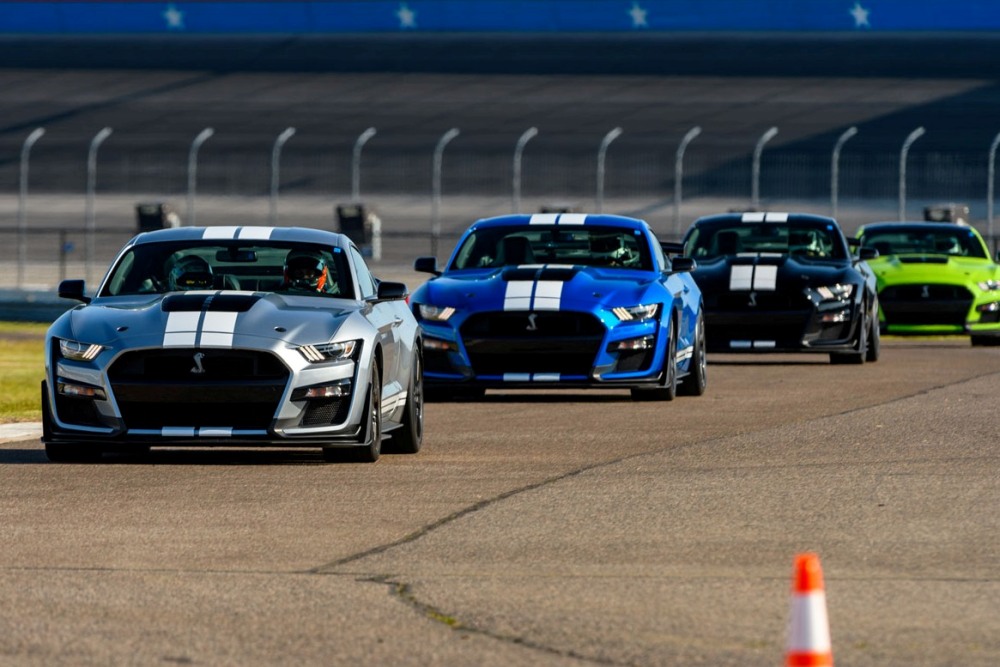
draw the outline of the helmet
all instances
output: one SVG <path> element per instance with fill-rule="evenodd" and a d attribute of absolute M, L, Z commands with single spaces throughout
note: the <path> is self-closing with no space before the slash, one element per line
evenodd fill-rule
<path fill-rule="evenodd" d="M 285 259 L 284 275 L 286 286 L 295 289 L 315 291 L 324 291 L 329 281 L 329 272 L 326 261 L 319 252 L 292 250 Z"/>
<path fill-rule="evenodd" d="M 186 290 L 211 289 L 214 284 L 214 278 L 211 266 L 201 257 L 190 255 L 178 260 L 169 272 L 168 279 L 168 286 L 171 291 Z"/>

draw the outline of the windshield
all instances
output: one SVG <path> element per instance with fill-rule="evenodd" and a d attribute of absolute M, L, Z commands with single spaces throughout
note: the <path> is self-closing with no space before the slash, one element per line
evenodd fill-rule
<path fill-rule="evenodd" d="M 862 238 L 862 245 L 877 249 L 880 256 L 910 254 L 925 254 L 959 256 L 983 258 L 987 257 L 985 248 L 971 229 L 957 226 L 953 228 L 934 228 L 915 226 L 895 226 L 883 229 L 873 229 L 865 231 Z"/>
<path fill-rule="evenodd" d="M 695 227 L 686 243 L 686 254 L 698 259 L 708 259 L 745 253 L 758 253 L 788 255 L 806 259 L 846 259 L 847 251 L 838 228 L 831 224 L 820 222 L 792 221 L 785 223 L 764 222 L 760 223 L 745 223 L 737 220 L 732 222 L 704 224 Z"/>
<path fill-rule="evenodd" d="M 591 225 L 523 225 L 507 227 L 488 227 L 476 230 L 469 234 L 460 247 L 450 268 L 454 270 L 537 264 L 561 264 L 653 270 L 653 261 L 645 234 L 639 229 Z"/>
<path fill-rule="evenodd" d="M 353 288 L 345 255 L 340 248 L 298 243 L 192 240 L 141 244 L 133 247 L 123 254 L 112 270 L 100 296 L 114 296 L 199 290 L 242 290 L 264 292 L 275 291 L 347 298 L 353 298 Z"/>

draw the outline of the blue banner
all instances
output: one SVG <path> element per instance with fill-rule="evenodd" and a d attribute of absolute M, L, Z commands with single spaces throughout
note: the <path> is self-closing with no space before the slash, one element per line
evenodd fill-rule
<path fill-rule="evenodd" d="M 70 2 L 0 2 L 0 34 L 102 34 L 171 33 L 250 35 L 421 32 L 697 32 L 701 31 L 762 32 L 821 31 L 825 32 L 1000 31 L 1000 0 L 411 0 L 406 1 L 360 0 L 281 2 L 205 1 L 154 2 L 140 1 Z"/>

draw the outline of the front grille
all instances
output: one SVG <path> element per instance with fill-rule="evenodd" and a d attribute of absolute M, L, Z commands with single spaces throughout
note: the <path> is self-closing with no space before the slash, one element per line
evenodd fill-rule
<path fill-rule="evenodd" d="M 806 311 L 793 311 L 758 313 L 758 317 L 753 317 L 746 313 L 706 313 L 705 329 L 708 344 L 713 350 L 729 349 L 729 340 L 746 341 L 762 340 L 775 341 L 777 347 L 799 347 L 812 317 L 812 310 Z"/>
<path fill-rule="evenodd" d="M 443 374 L 453 374 L 457 372 L 449 360 L 449 352 L 438 350 L 424 350 L 424 372 Z"/>
<path fill-rule="evenodd" d="M 726 291 L 705 296 L 705 307 L 709 310 L 734 311 L 745 311 L 752 313 L 763 310 L 768 311 L 798 310 L 810 305 L 809 299 L 801 292 L 767 291 Z"/>
<path fill-rule="evenodd" d="M 269 427 L 288 381 L 289 370 L 271 353 L 244 350 L 194 349 L 173 349 L 128 352 L 120 357 L 109 369 L 109 380 L 127 429 L 156 429 L 167 426 L 223 426 L 242 429 L 265 429 Z"/>
<path fill-rule="evenodd" d="M 605 328 L 597 318 L 587 313 L 560 311 L 518 312 L 488 312 L 474 315 L 463 325 L 461 331 L 472 366 L 477 375 L 499 375 L 505 373 L 557 373 L 565 375 L 589 375 L 605 335 Z"/>
<path fill-rule="evenodd" d="M 972 294 L 962 286 L 929 284 L 931 285 L 904 285 L 887 287 L 880 292 L 879 299 L 887 324 L 914 325 L 964 325 L 973 300 Z"/>
<path fill-rule="evenodd" d="M 644 350 L 624 351 L 618 353 L 618 357 L 614 367 L 614 372 L 630 372 L 641 371 L 649 369 L 653 361 L 654 353 L 653 349 Z"/>

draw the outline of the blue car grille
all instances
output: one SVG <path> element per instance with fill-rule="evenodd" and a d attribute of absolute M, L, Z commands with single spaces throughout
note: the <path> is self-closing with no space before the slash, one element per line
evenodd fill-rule
<path fill-rule="evenodd" d="M 885 287 L 879 294 L 879 299 L 887 324 L 916 325 L 944 324 L 949 325 L 964 325 L 974 297 L 968 290 L 961 286 L 928 284 L 930 285 L 902 285 Z"/>
<path fill-rule="evenodd" d="M 123 354 L 109 369 L 108 374 L 112 389 L 127 429 L 153 429 L 168 426 L 223 426 L 244 429 L 267 429 L 270 425 L 288 381 L 289 371 L 279 360 L 268 352 L 208 349 L 179 349 L 136 351 Z M 196 361 L 195 354 L 203 355 Z"/>
<path fill-rule="evenodd" d="M 606 332 L 605 327 L 595 316 L 588 313 L 561 311 L 505 311 L 480 313 L 471 316 L 460 329 L 474 372 L 478 375 L 496 375 L 506 373 L 557 373 L 565 375 L 590 375 Z"/>

